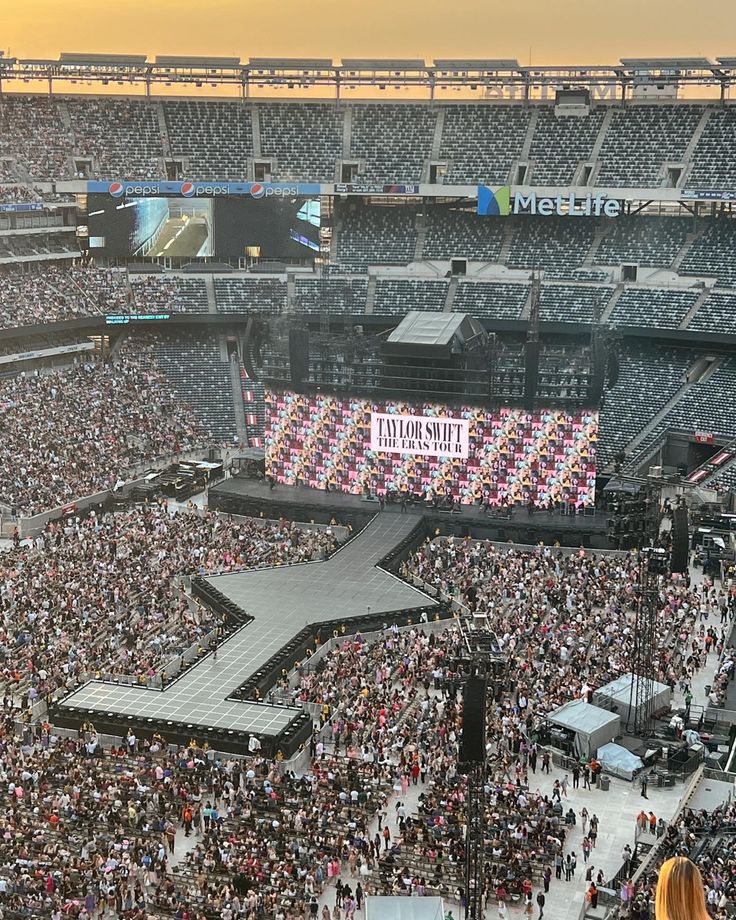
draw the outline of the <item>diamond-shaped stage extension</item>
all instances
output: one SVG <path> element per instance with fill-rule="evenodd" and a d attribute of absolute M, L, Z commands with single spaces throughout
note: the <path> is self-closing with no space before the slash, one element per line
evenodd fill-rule
<path fill-rule="evenodd" d="M 211 577 L 206 580 L 254 618 L 219 646 L 217 660 L 208 655 L 162 691 L 92 680 L 53 708 L 56 723 L 74 725 L 90 719 L 99 730 L 121 733 L 130 723 L 137 735 L 142 728 L 163 733 L 169 740 L 203 736 L 210 739 L 211 746 L 227 750 L 241 750 L 249 734 L 258 734 L 267 750 L 297 722 L 302 726 L 299 739 L 309 732 L 304 714 L 298 708 L 235 700 L 229 697 L 307 626 L 333 620 L 352 620 L 370 614 L 388 613 L 436 605 L 436 601 L 376 565 L 417 525 L 416 517 L 394 513 L 378 514 L 358 535 L 325 562 L 300 564 Z"/>

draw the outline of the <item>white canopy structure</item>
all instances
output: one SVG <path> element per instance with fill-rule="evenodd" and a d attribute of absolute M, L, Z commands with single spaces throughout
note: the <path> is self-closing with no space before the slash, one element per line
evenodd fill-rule
<path fill-rule="evenodd" d="M 416 898 L 405 896 L 367 896 L 365 900 L 365 920 L 444 920 L 445 916 L 442 897 L 428 897 Z"/>
<path fill-rule="evenodd" d="M 589 758 L 594 755 L 598 748 L 616 738 L 620 732 L 620 721 L 618 715 L 599 708 L 582 700 L 574 700 L 553 711 L 547 718 L 549 722 L 574 733 L 574 753 L 579 757 Z"/>
<path fill-rule="evenodd" d="M 632 711 L 631 701 L 632 685 L 634 674 L 628 673 L 605 685 L 593 693 L 593 704 L 612 711 L 618 715 L 622 723 L 626 724 L 636 714 Z M 672 694 L 668 685 L 653 681 L 651 685 L 651 697 L 653 701 L 652 711 L 656 712 L 669 707 Z"/>

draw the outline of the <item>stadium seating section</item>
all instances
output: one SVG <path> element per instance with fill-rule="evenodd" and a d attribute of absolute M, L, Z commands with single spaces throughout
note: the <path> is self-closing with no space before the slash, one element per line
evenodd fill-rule
<path fill-rule="evenodd" d="M 619 371 L 616 384 L 606 391 L 600 419 L 598 450 L 598 463 L 601 468 L 611 461 L 616 452 L 623 449 L 632 440 L 678 391 L 683 384 L 686 371 L 693 360 L 692 352 L 640 347 L 632 345 L 621 351 L 619 358 Z"/>
<path fill-rule="evenodd" d="M 684 219 L 661 218 L 644 215 L 636 215 L 632 217 L 623 217 L 615 221 L 602 238 L 593 260 L 595 264 L 616 266 L 625 263 L 635 263 L 643 267 L 656 267 L 667 268 L 672 264 L 684 244 L 692 223 Z"/>
<path fill-rule="evenodd" d="M 514 220 L 514 233 L 512 245 L 506 264 L 511 268 L 532 269 L 542 269 L 548 274 L 563 277 L 569 277 L 571 271 L 581 267 L 593 244 L 595 223 L 562 217 L 551 217 L 535 220 L 517 216 Z"/>
<path fill-rule="evenodd" d="M 665 290 L 629 287 L 623 293 L 615 305 L 609 321 L 613 324 L 643 327 L 678 328 L 698 298 L 698 292 L 687 290 Z"/>
<path fill-rule="evenodd" d="M 588 285 L 564 285 L 544 284 L 541 289 L 540 302 L 540 319 L 544 321 L 589 323 L 598 320 L 613 292 L 610 288 Z"/>
<path fill-rule="evenodd" d="M 529 294 L 530 284 L 516 284 L 464 281 L 459 284 L 453 304 L 453 311 L 467 313 L 483 319 L 519 319 Z"/>
<path fill-rule="evenodd" d="M 695 106 L 631 106 L 624 109 L 615 109 L 600 152 L 600 168 L 595 180 L 599 186 L 632 187 L 642 186 L 651 187 L 667 184 L 663 169 L 664 163 L 682 163 L 689 143 L 700 121 L 701 109 Z"/>
<path fill-rule="evenodd" d="M 718 108 L 712 109 L 694 151 L 693 166 L 687 182 L 690 187 L 719 188 L 733 188 L 736 181 L 736 166 L 733 155 L 733 139 L 736 128 L 736 112 L 731 108 Z"/>
<path fill-rule="evenodd" d="M 445 107 L 439 160 L 447 162 L 448 168 L 444 180 L 445 184 L 504 184 L 510 180 L 512 165 L 520 157 L 529 126 L 530 110 L 521 106 L 487 106 L 476 104 L 460 104 Z"/>
<path fill-rule="evenodd" d="M 446 281 L 420 280 L 379 280 L 376 286 L 374 306 L 373 310 L 374 314 L 404 315 L 408 310 L 443 311 L 447 294 L 448 286 Z"/>
<path fill-rule="evenodd" d="M 145 101 L 99 99 L 68 99 L 66 105 L 70 120 L 71 131 L 75 140 L 74 151 L 77 156 L 91 160 L 93 175 L 103 178 L 156 179 L 164 175 L 162 164 L 163 148 L 157 110 Z"/>
<path fill-rule="evenodd" d="M 255 312 L 276 313 L 283 312 L 286 306 L 287 288 L 286 283 L 277 279 L 257 278 L 215 278 L 214 282 L 217 310 L 221 313 L 244 313 Z"/>
<path fill-rule="evenodd" d="M 442 207 L 431 207 L 426 212 L 426 234 L 422 254 L 424 260 L 446 260 L 456 257 L 485 262 L 497 262 L 501 252 L 504 229 L 503 222 L 488 220 L 480 220 L 475 212 Z"/>
<path fill-rule="evenodd" d="M 335 105 L 285 103 L 281 105 L 265 105 L 257 107 L 260 123 L 261 158 L 272 161 L 273 167 L 272 177 L 279 181 L 316 181 L 331 182 L 335 180 L 336 164 L 342 155 L 342 137 L 343 127 L 342 114 Z"/>
<path fill-rule="evenodd" d="M 710 332 L 727 334 L 731 335 L 736 334 L 736 295 L 730 292 L 714 291 L 700 308 L 686 328 L 699 332 Z"/>
<path fill-rule="evenodd" d="M 187 178 L 205 180 L 243 180 L 248 176 L 249 160 L 253 156 L 251 110 L 237 103 L 186 101 L 166 101 L 163 106 L 172 158 L 186 159 L 185 174 Z"/>
<path fill-rule="evenodd" d="M 360 277 L 333 277 L 316 278 L 297 278 L 295 287 L 296 293 L 296 311 L 302 313 L 324 313 L 328 314 L 365 313 L 367 294 L 367 279 Z"/>
<path fill-rule="evenodd" d="M 736 285 L 736 226 L 733 221 L 721 220 L 714 220 L 706 223 L 705 230 L 695 240 L 683 259 L 680 269 L 681 274 L 714 277 L 721 283 L 730 286 Z"/>
<path fill-rule="evenodd" d="M 602 126 L 604 117 L 604 110 L 595 110 L 588 117 L 568 116 L 558 117 L 550 108 L 540 108 L 530 151 L 531 171 L 531 181 L 536 185 L 571 185 L 577 177 L 577 171 L 580 166 L 590 162 L 594 146 Z"/>
<path fill-rule="evenodd" d="M 218 338 L 194 333 L 190 334 L 181 333 L 155 340 L 154 354 L 159 367 L 169 379 L 180 396 L 191 408 L 210 436 L 221 440 L 232 439 L 236 431 L 230 371 L 228 360 L 222 357 Z M 201 384 L 207 380 L 207 387 Z"/>
<path fill-rule="evenodd" d="M 5 96 L 0 109 L 0 181 L 76 178 L 75 159 L 91 160 L 91 174 L 106 178 L 161 178 L 164 158 L 183 160 L 186 178 L 209 180 L 241 180 L 252 177 L 252 158 L 272 160 L 274 180 L 336 180 L 343 156 L 358 165 L 357 179 L 385 183 L 425 182 L 432 159 L 447 167 L 440 180 L 448 184 L 505 183 L 513 178 L 514 167 L 528 148 L 529 178 L 536 184 L 571 184 L 583 163 L 593 166 L 592 182 L 601 186 L 628 187 L 671 185 L 666 166 L 681 164 L 689 187 L 731 187 L 736 177 L 732 154 L 734 110 L 711 105 L 659 103 L 628 104 L 625 108 L 601 105 L 583 117 L 557 116 L 550 104 L 457 103 L 421 104 L 246 102 L 231 100 L 155 100 L 85 97 Z"/>
<path fill-rule="evenodd" d="M 425 161 L 429 160 L 437 115 L 436 111 L 428 107 L 409 105 L 388 105 L 365 104 L 352 106 L 351 143 L 350 150 L 351 158 L 360 162 L 359 179 L 375 182 L 392 183 L 399 181 L 418 183 L 422 180 Z"/>
<path fill-rule="evenodd" d="M 724 358 L 713 374 L 706 374 L 702 380 L 693 384 L 646 436 L 637 447 L 630 461 L 632 466 L 639 465 L 647 459 L 670 430 L 690 432 L 705 430 L 714 434 L 731 438 L 736 427 L 736 399 L 724 398 L 724 394 L 733 394 L 736 390 L 736 359 Z"/>
<path fill-rule="evenodd" d="M 199 278 L 187 278 L 179 275 L 162 277 L 155 275 L 138 276 L 131 275 L 131 288 L 136 312 L 179 312 L 206 313 L 208 309 L 207 293 L 204 280 Z"/>
<path fill-rule="evenodd" d="M 414 208 L 366 207 L 351 207 L 345 211 L 337 237 L 337 262 L 341 267 L 354 271 L 365 271 L 371 265 L 391 264 L 404 266 L 415 259 L 417 236 L 416 225 L 417 213 Z"/>

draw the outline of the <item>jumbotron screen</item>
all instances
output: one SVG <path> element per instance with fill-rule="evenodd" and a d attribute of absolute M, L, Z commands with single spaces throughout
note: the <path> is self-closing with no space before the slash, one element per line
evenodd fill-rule
<path fill-rule="evenodd" d="M 132 197 L 112 198 L 107 194 L 88 195 L 88 225 L 91 251 L 110 257 L 215 257 L 223 259 L 246 257 L 268 260 L 313 259 L 320 250 L 320 198 L 295 197 L 263 198 L 242 197 L 194 198 L 172 196 L 164 197 Z"/>
<path fill-rule="evenodd" d="M 484 499 L 492 504 L 520 502 L 569 502 L 577 506 L 594 502 L 598 413 L 593 411 L 569 412 L 557 408 L 530 413 L 522 409 L 500 408 L 492 411 L 469 406 L 456 407 L 392 402 L 376 403 L 363 399 L 342 399 L 322 394 L 310 396 L 289 392 L 266 392 L 266 470 L 280 483 L 340 490 L 354 494 L 395 490 L 452 498 L 468 505 Z"/>

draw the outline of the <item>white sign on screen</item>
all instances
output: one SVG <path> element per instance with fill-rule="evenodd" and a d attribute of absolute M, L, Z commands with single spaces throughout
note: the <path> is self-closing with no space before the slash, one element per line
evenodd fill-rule
<path fill-rule="evenodd" d="M 460 458 L 468 458 L 468 441 L 469 421 L 464 419 L 387 414 L 374 412 L 371 416 L 371 450 L 384 453 L 411 454 Z"/>

